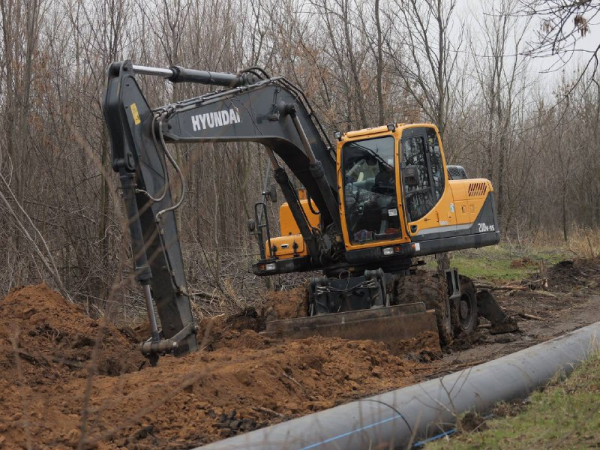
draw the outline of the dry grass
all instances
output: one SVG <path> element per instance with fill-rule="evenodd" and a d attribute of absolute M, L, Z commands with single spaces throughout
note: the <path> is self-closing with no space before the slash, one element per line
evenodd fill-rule
<path fill-rule="evenodd" d="M 561 232 L 555 231 L 553 232 L 541 230 L 534 234 L 531 238 L 526 240 L 526 247 L 540 250 L 551 248 L 569 253 L 572 257 L 587 258 L 592 258 L 600 255 L 600 228 L 595 229 L 575 225 L 570 228 L 569 239 L 565 241 Z"/>
<path fill-rule="evenodd" d="M 428 445 L 426 449 L 464 449 L 477 448 L 496 449 L 519 448 L 561 448 L 597 448 L 600 444 L 600 353 L 597 353 L 575 370 L 567 380 L 563 381 L 558 377 L 544 390 L 533 394 L 526 409 L 517 408 L 516 416 L 491 420 L 485 423 L 487 431 L 463 433 L 455 438 L 447 439 Z M 510 406 L 506 405 L 510 416 Z"/>

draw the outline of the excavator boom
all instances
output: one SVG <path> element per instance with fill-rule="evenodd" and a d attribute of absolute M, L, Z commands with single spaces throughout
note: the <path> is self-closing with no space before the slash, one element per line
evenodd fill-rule
<path fill-rule="evenodd" d="M 110 64 L 108 72 L 108 83 L 104 104 L 104 113 L 111 139 L 113 169 L 119 173 L 128 218 L 135 264 L 135 278 L 144 288 L 150 323 L 153 328 L 152 336 L 142 347 L 142 351 L 153 358 L 167 351 L 184 354 L 197 348 L 195 335 L 196 327 L 191 311 L 174 211 L 181 203 L 185 195 L 185 182 L 180 169 L 166 147 L 166 143 L 205 142 L 257 142 L 265 146 L 273 164 L 275 176 L 308 249 L 308 257 L 300 265 L 317 269 L 335 252 L 334 246 L 341 241 L 333 150 L 302 94 L 283 78 L 265 78 L 261 73 L 249 72 L 238 75 L 200 71 L 175 67 L 164 69 L 136 66 L 129 61 Z M 136 74 L 160 76 L 175 82 L 189 82 L 224 86 L 228 89 L 152 109 L 144 96 L 136 79 Z M 326 239 L 322 231 L 311 227 L 301 207 L 297 193 L 284 168 L 280 166 L 275 155 L 289 168 L 310 194 L 320 212 L 322 229 L 328 229 L 332 235 Z M 181 179 L 182 190 L 178 203 L 174 204 L 166 165 L 172 165 Z M 163 328 L 160 333 L 154 314 L 154 302 Z M 299 264 L 288 270 L 299 269 Z"/>

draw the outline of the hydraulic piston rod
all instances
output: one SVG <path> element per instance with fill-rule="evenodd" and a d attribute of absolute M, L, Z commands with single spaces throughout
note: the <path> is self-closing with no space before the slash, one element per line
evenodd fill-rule
<path fill-rule="evenodd" d="M 248 74 L 244 74 L 240 75 L 228 73 L 204 71 L 193 69 L 189 69 L 178 66 L 172 66 L 168 68 L 158 68 L 145 66 L 133 65 L 133 69 L 136 74 L 139 74 L 163 77 L 174 83 L 183 82 L 187 82 L 203 84 L 224 86 L 232 88 L 252 82 Z"/>
<path fill-rule="evenodd" d="M 133 65 L 133 69 L 136 74 L 148 75 L 155 76 L 160 76 L 165 78 L 169 78 L 173 76 L 173 72 L 171 69 L 165 68 L 148 67 L 148 66 Z"/>

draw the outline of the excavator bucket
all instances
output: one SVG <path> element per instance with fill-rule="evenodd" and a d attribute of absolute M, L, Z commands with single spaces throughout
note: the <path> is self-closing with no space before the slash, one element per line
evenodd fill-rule
<path fill-rule="evenodd" d="M 335 337 L 352 340 L 373 340 L 393 344 L 399 341 L 413 338 L 424 332 L 432 332 L 437 335 L 437 330 L 435 310 L 426 310 L 425 304 L 420 302 L 387 307 L 374 307 L 370 309 L 304 317 L 267 322 L 264 334 L 270 337 L 302 339 L 314 336 Z"/>

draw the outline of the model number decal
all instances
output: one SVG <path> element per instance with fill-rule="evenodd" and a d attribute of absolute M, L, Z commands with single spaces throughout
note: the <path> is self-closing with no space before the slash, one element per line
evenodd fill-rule
<path fill-rule="evenodd" d="M 479 231 L 480 233 L 485 232 L 491 232 L 495 231 L 495 226 L 493 225 L 488 225 L 485 223 L 478 223 Z"/>

